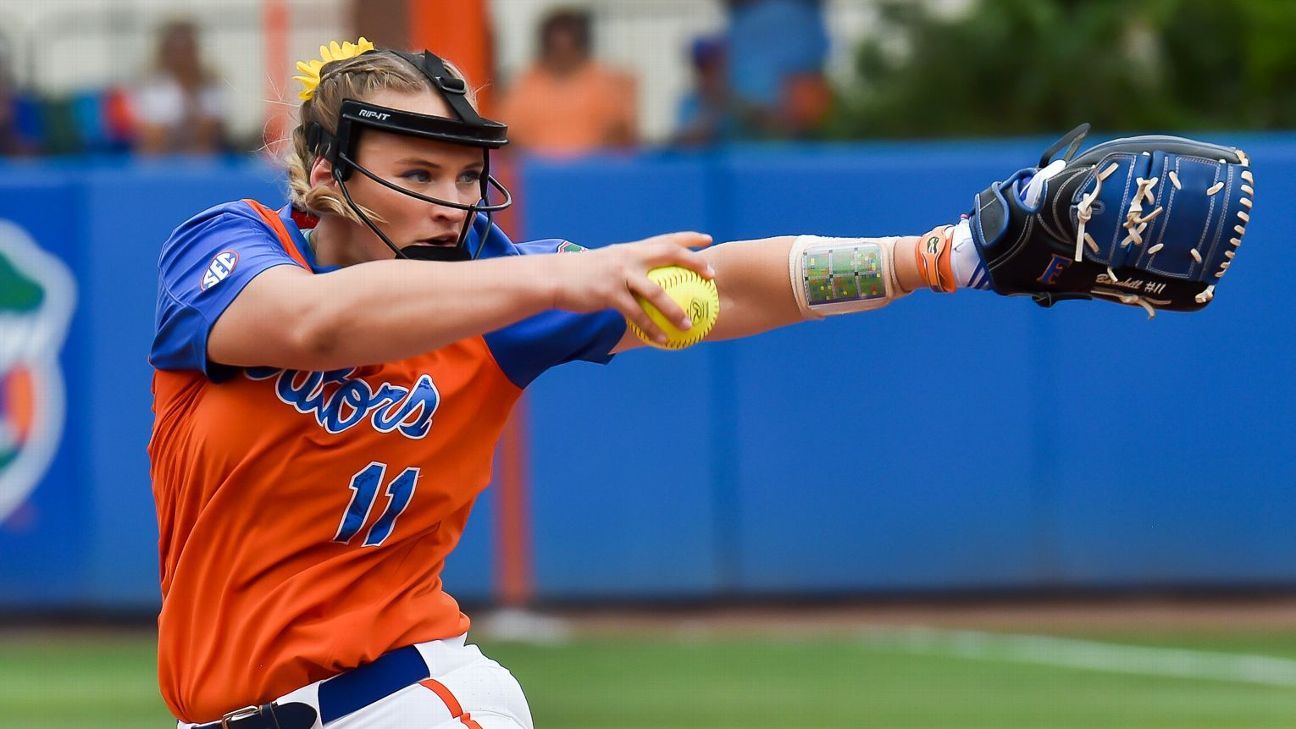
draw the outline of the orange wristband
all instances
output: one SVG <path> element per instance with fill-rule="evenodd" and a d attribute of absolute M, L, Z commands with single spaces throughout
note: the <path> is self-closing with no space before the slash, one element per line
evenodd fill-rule
<path fill-rule="evenodd" d="M 920 238 L 914 249 L 917 268 L 926 286 L 939 293 L 953 293 L 957 288 L 952 268 L 952 238 L 954 226 L 946 225 L 937 227 Z"/>

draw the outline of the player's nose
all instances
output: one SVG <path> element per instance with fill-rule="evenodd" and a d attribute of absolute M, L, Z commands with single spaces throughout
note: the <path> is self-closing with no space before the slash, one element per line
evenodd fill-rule
<path fill-rule="evenodd" d="M 467 214 L 467 211 L 445 205 L 433 205 L 431 213 L 433 221 L 441 224 L 452 223 L 462 223 Z"/>

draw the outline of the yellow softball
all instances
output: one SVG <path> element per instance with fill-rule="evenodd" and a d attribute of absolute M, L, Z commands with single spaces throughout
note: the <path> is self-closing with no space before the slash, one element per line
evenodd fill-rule
<path fill-rule="evenodd" d="M 647 276 L 664 289 L 669 296 L 682 307 L 692 321 L 692 328 L 681 331 L 663 316 L 659 310 L 641 297 L 636 297 L 646 313 L 667 335 L 667 342 L 663 344 L 652 340 L 632 322 L 627 321 L 630 328 L 645 344 L 662 349 L 683 349 L 699 342 L 711 331 L 719 315 L 720 303 L 717 289 L 713 280 L 706 279 L 689 269 L 678 266 L 666 266 L 649 270 Z"/>

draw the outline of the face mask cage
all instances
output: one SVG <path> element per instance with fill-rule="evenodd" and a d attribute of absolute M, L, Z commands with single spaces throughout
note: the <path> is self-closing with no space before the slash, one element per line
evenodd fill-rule
<path fill-rule="evenodd" d="M 340 110 L 336 133 L 331 135 L 315 122 L 307 128 L 307 143 L 320 156 L 330 161 L 333 175 L 346 203 L 365 225 L 401 258 L 423 260 L 458 261 L 475 259 L 481 251 L 481 241 L 491 225 L 494 214 L 512 205 L 511 192 L 491 174 L 490 152 L 507 144 L 507 126 L 482 118 L 467 101 L 465 82 L 449 73 L 441 59 L 427 51 L 417 55 L 389 50 L 415 66 L 430 80 L 457 118 L 438 117 L 385 107 L 352 99 L 344 100 Z M 479 183 L 479 199 L 472 204 L 419 194 L 385 179 L 355 161 L 361 133 L 366 128 L 447 143 L 477 147 L 482 150 L 483 168 Z M 398 247 L 353 200 L 347 184 L 354 170 L 382 186 L 424 202 L 468 212 L 455 246 L 411 245 Z M 483 221 L 475 250 L 471 247 L 468 238 Z"/>

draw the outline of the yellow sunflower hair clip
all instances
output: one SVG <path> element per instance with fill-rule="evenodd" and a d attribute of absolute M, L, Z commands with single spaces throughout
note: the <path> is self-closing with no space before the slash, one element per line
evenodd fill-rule
<path fill-rule="evenodd" d="M 320 59 L 297 62 L 296 67 L 303 75 L 293 77 L 295 81 L 300 81 L 303 87 L 299 94 L 300 100 L 304 102 L 312 98 L 321 80 L 321 70 L 325 64 L 332 62 L 354 58 L 366 52 L 376 50 L 374 44 L 362 36 L 355 44 L 349 41 L 341 43 L 334 41 L 327 45 L 320 45 Z"/>

